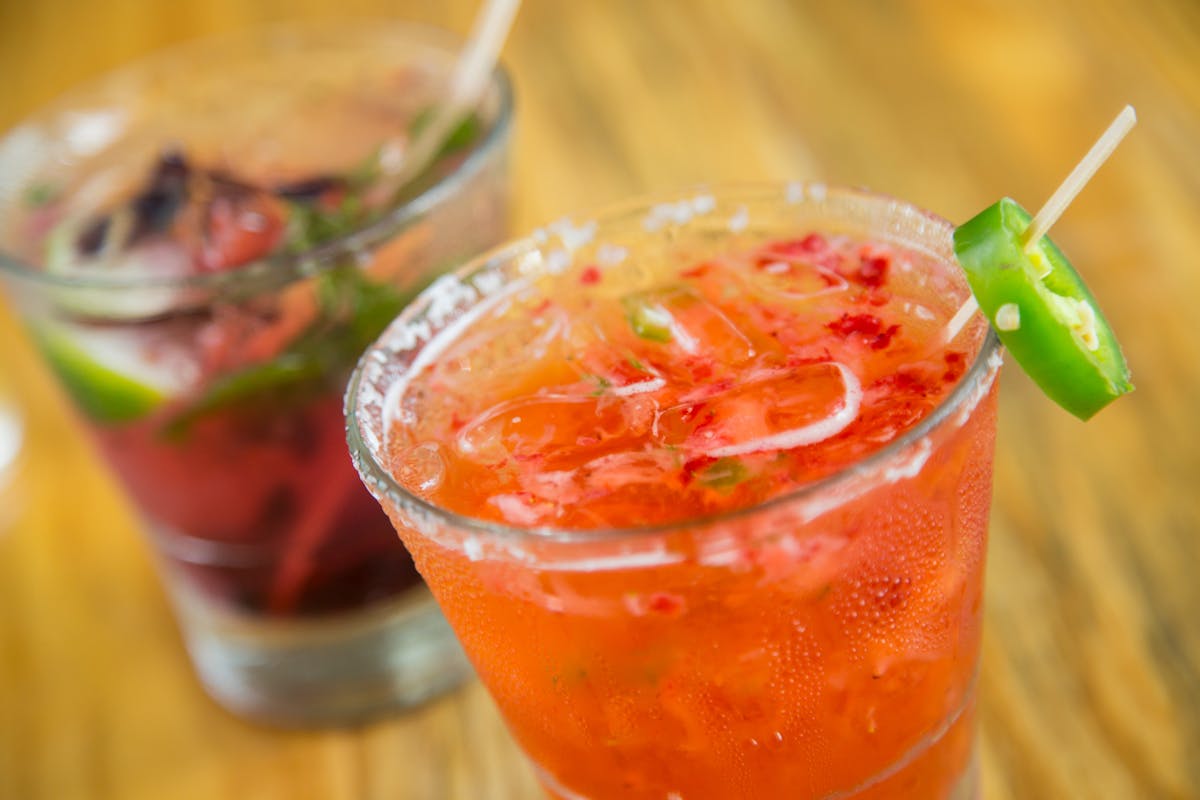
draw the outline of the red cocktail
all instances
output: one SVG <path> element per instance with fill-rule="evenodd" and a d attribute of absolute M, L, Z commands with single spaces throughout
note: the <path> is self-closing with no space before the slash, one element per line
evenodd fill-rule
<path fill-rule="evenodd" d="M 81 410 L 92 435 L 145 516 L 198 671 L 213 696 L 237 711 L 280 722 L 345 721 L 418 701 L 457 682 L 469 672 L 388 520 L 361 485 L 346 454 L 341 399 L 352 363 L 412 296 L 436 275 L 502 238 L 506 219 L 505 158 L 511 102 L 507 81 L 499 74 L 478 108 L 451 134 L 429 168 L 399 188 L 388 178 L 443 92 L 459 43 L 431 30 L 401 24 L 289 27 L 187 47 L 120 71 L 31 118 L 0 143 L 0 174 L 5 175 L 3 268 L 38 346 Z"/>
<path fill-rule="evenodd" d="M 347 401 L 351 450 L 551 796 L 563 798 L 944 798 L 972 796 L 975 685 L 995 421 L 996 341 L 981 318 L 945 342 L 946 325 L 969 293 L 952 253 L 950 224 L 897 201 L 858 192 L 798 185 L 697 194 L 629 208 L 583 225 L 555 225 L 435 284 L 362 359 Z"/>

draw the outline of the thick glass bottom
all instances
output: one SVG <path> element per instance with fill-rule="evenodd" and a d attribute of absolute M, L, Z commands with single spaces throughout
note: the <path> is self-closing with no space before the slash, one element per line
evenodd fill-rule
<path fill-rule="evenodd" d="M 966 703 L 941 726 L 894 762 L 886 769 L 857 786 L 811 798 L 811 800 L 977 800 L 980 796 L 979 762 L 975 739 L 975 696 L 973 690 Z M 535 764 L 533 769 L 550 800 L 619 800 L 615 798 L 589 796 L 572 790 Z M 805 800 L 804 796 L 785 789 L 778 796 L 779 800 Z M 671 792 L 666 800 L 710 800 Z M 754 800 L 775 800 L 775 793 L 768 797 L 755 795 Z M 734 796 L 721 796 L 721 800 L 734 800 Z"/>
<path fill-rule="evenodd" d="M 320 618 L 272 618 L 236 613 L 213 605 L 207 598 L 176 584 L 172 589 L 188 650 L 202 684 L 213 699 L 232 713 L 266 724 L 290 727 L 351 725 L 411 707 L 456 687 L 473 673 L 426 588 L 417 586 L 397 599 L 358 611 Z"/>

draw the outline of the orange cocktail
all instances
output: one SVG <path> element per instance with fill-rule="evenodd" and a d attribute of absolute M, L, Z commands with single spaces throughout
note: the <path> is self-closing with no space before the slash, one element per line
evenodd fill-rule
<path fill-rule="evenodd" d="M 501 250 L 436 285 L 400 318 L 362 360 L 348 399 L 350 441 L 360 473 L 380 499 L 550 795 L 563 798 L 950 798 L 973 793 L 974 695 L 995 424 L 996 342 L 981 319 L 945 342 L 946 324 L 969 293 L 951 254 L 950 224 L 889 198 L 813 185 L 701 192 L 623 209 L 582 225 L 561 223 Z"/>

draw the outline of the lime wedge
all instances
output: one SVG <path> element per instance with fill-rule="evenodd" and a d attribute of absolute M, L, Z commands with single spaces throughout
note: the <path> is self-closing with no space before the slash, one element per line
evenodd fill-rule
<path fill-rule="evenodd" d="M 143 355 L 146 343 L 132 330 L 92 330 L 64 324 L 35 327 L 33 336 L 44 356 L 80 409 L 92 420 L 103 423 L 118 423 L 131 421 L 147 415 L 169 398 L 182 391 L 185 383 L 177 366 L 147 361 Z"/>

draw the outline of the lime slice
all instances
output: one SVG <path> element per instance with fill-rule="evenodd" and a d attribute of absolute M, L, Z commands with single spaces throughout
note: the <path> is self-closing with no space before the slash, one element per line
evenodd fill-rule
<path fill-rule="evenodd" d="M 128 422 L 147 415 L 168 399 L 183 391 L 186 382 L 178 365 L 148 360 L 143 356 L 146 347 L 144 339 L 134 330 L 97 330 L 59 323 L 35 328 L 33 335 L 45 358 L 81 410 L 94 421 L 104 423 Z"/>
<path fill-rule="evenodd" d="M 1021 239 L 1033 219 L 1019 204 L 1006 197 L 954 230 L 954 253 L 964 269 L 974 297 L 1000 339 L 1019 364 L 1050 398 L 1081 419 L 1088 419 L 1112 401 L 1133 389 L 1128 368 L 1115 337 L 1089 290 L 1056 245 L 1045 236 L 1027 253 Z"/>

